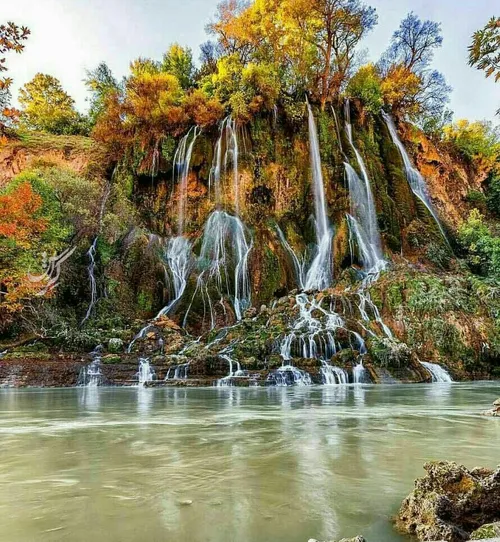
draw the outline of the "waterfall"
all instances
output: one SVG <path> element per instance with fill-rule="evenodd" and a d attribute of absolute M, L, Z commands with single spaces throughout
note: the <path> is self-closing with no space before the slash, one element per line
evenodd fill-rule
<path fill-rule="evenodd" d="M 234 205 L 237 216 L 239 213 L 239 172 L 238 168 L 239 162 L 239 152 L 236 122 L 230 115 L 223 120 L 220 129 L 220 135 L 215 147 L 214 157 L 209 179 L 209 192 L 213 187 L 215 195 L 215 202 L 218 208 L 221 204 L 222 189 L 221 182 L 222 178 L 228 174 L 229 166 L 232 165 L 232 170 L 234 197 Z"/>
<path fill-rule="evenodd" d="M 283 232 L 280 227 L 276 225 L 277 232 L 281 242 L 286 251 L 289 255 L 291 259 L 293 264 L 296 277 L 297 283 L 300 289 L 305 289 L 306 275 L 306 257 L 299 257 L 288 242 Z"/>
<path fill-rule="evenodd" d="M 216 382 L 216 387 L 229 387 L 233 385 L 232 379 L 235 378 L 247 376 L 247 373 L 241 369 L 241 366 L 239 362 L 235 360 L 230 356 L 230 352 L 227 349 L 222 351 L 218 356 L 228 362 L 229 366 L 229 374 Z M 233 369 L 236 367 L 236 370 Z"/>
<path fill-rule="evenodd" d="M 317 244 L 316 254 L 312 261 L 307 273 L 304 286 L 306 290 L 321 290 L 329 287 L 332 280 L 332 251 L 333 229 L 330 227 L 327 213 L 319 145 L 316 123 L 309 103 L 307 100 L 308 116 L 309 144 L 310 148 L 310 160 L 312 173 L 315 213 L 315 220 Z"/>
<path fill-rule="evenodd" d="M 148 358 L 139 358 L 139 366 L 137 374 L 136 372 L 136 377 L 140 386 L 142 386 L 147 383 L 155 380 L 156 376 Z"/>
<path fill-rule="evenodd" d="M 95 271 L 96 263 L 95 259 L 98 237 L 96 237 L 87 253 L 87 256 L 89 259 L 88 273 L 91 292 L 91 298 L 89 306 L 86 315 L 81 323 L 83 325 L 90 317 L 97 301 L 97 283 L 95 277 Z"/>
<path fill-rule="evenodd" d="M 355 154 L 363 180 L 361 180 L 354 169 L 348 163 L 344 163 L 348 182 L 350 202 L 350 214 L 348 218 L 350 230 L 354 232 L 365 270 L 370 273 L 377 273 L 385 268 L 386 263 L 383 257 L 375 204 L 370 181 L 362 156 L 354 144 L 352 128 L 350 121 L 350 102 L 346 99 L 345 108 L 346 130 L 349 142 Z"/>
<path fill-rule="evenodd" d="M 332 252 L 333 230 L 330 226 L 327 214 L 324 186 L 316 123 L 309 103 L 307 100 L 310 156 L 311 169 L 312 173 L 315 215 L 316 247 L 314 256 L 306 272 L 306 258 L 300 261 L 278 227 L 278 232 L 285 248 L 290 255 L 296 269 L 299 286 L 306 290 L 322 290 L 329 287 L 332 281 Z"/>
<path fill-rule="evenodd" d="M 174 367 L 170 367 L 165 378 L 165 381 L 174 380 L 186 380 L 188 377 L 189 366 L 190 364 L 188 361 L 187 363 L 181 364 Z M 173 375 L 171 374 L 173 370 Z"/>
<path fill-rule="evenodd" d="M 424 178 L 420 173 L 413 165 L 411 160 L 403 144 L 398 135 L 396 127 L 392 118 L 388 114 L 383 111 L 382 115 L 386 123 L 393 141 L 400 153 L 404 163 L 405 171 L 408 182 L 412 191 L 423 203 L 435 221 L 445 241 L 449 245 L 448 239 L 432 203 L 428 191 L 427 184 Z"/>
<path fill-rule="evenodd" d="M 200 132 L 198 126 L 190 129 L 186 135 L 182 138 L 174 155 L 173 168 L 173 183 L 179 185 L 178 214 L 178 236 L 183 236 L 186 217 L 186 210 L 188 194 L 188 179 L 189 175 L 191 158 L 195 142 Z M 192 141 L 188 144 L 190 137 Z"/>
<path fill-rule="evenodd" d="M 432 382 L 439 383 L 453 382 L 451 377 L 444 367 L 440 365 L 427 362 L 420 362 L 430 374 L 432 378 Z"/>
<path fill-rule="evenodd" d="M 322 361 L 321 373 L 322 375 L 324 385 L 345 385 L 349 383 L 348 373 L 343 369 L 329 365 L 326 361 Z"/>
<path fill-rule="evenodd" d="M 248 268 L 248 259 L 251 248 L 251 243 L 247 238 L 247 234 L 244 225 L 238 217 L 230 215 L 224 211 L 216 210 L 210 216 L 205 226 L 198 265 L 201 271 L 200 277 L 201 281 L 200 287 L 208 293 L 208 284 L 213 283 L 221 295 L 226 293 L 232 302 L 237 320 L 242 320 L 243 312 L 251 305 L 251 292 Z"/>
<path fill-rule="evenodd" d="M 101 363 L 102 361 L 101 356 L 102 346 L 98 346 L 91 354 L 92 362 L 88 365 L 82 368 L 80 372 L 77 385 L 83 387 L 97 387 L 103 385 L 104 381 L 104 377 L 101 371 Z"/>
<path fill-rule="evenodd" d="M 321 364 L 320 372 L 324 384 L 330 385 L 347 384 L 349 380 L 347 372 L 341 368 L 330 365 L 329 360 L 342 349 L 336 340 L 336 332 L 340 329 L 346 329 L 344 320 L 335 312 L 331 306 L 327 309 L 313 297 L 309 298 L 306 294 L 302 293 L 296 296 L 296 303 L 299 309 L 299 314 L 292 326 L 291 332 L 284 336 L 279 345 L 279 351 L 283 361 L 283 366 L 269 375 L 268 381 L 274 382 L 278 385 L 284 385 L 284 381 L 289 383 L 297 381 L 299 375 L 286 379 L 293 373 L 292 369 L 297 370 L 292 366 L 291 362 L 294 357 L 319 360 Z M 347 330 L 355 339 L 358 345 L 361 359 L 367 351 L 364 342 L 358 333 Z M 311 377 L 306 373 L 299 379 L 302 384 L 309 382 Z"/>
<path fill-rule="evenodd" d="M 169 313 L 175 307 L 182 297 L 185 291 L 191 267 L 192 260 L 191 255 L 192 244 L 186 237 L 178 236 L 168 240 L 165 250 L 164 255 L 167 265 L 171 275 L 174 294 L 172 299 L 159 313 L 156 318 L 158 318 Z"/>
<path fill-rule="evenodd" d="M 291 365 L 284 365 L 268 374 L 267 380 L 268 384 L 279 387 L 298 386 L 308 386 L 312 385 L 312 381 L 310 375 L 306 372 L 299 369 Z"/>

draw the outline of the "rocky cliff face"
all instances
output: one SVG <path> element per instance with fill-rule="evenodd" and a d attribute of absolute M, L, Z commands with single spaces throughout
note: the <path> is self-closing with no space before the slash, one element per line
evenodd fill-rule
<path fill-rule="evenodd" d="M 228 374 L 228 358 L 242 366 L 239 383 L 267 382 L 274 371 L 293 358 L 293 366 L 306 370 L 317 383 L 325 379 L 325 361 L 352 378 L 362 359 L 365 379 L 373 382 L 431 380 L 431 374 L 419 362 L 424 361 L 444 365 L 455 379 L 499 376 L 500 334 L 498 327 L 498 298 L 493 290 L 474 280 L 457 262 L 453 249 L 454 231 L 469 213 L 468 192 L 481 189 L 483 177 L 450 153 L 409 128 L 400 131 L 411 158 L 427 180 L 430 196 L 449 239 L 445 241 L 432 215 L 410 187 L 401 156 L 383 119 L 360 115 L 357 104 L 351 104 L 350 114 L 315 111 L 328 220 L 334 229 L 331 288 L 321 292 L 307 291 L 307 303 L 298 295 L 303 288 L 299 269 L 316 248 L 310 148 L 305 105 L 294 117 L 281 111 L 236 129 L 234 140 L 216 130 L 197 135 L 184 178 L 182 172 L 187 159 L 172 168 L 177 142 L 163 142 L 151 170 L 129 166 L 125 174 L 133 179 L 133 201 L 137 214 L 134 227 L 120 241 L 97 243 L 96 266 L 100 301 L 76 348 L 88 350 L 119 335 L 126 343 L 163 308 L 178 329 L 165 335 L 158 322 L 134 344 L 131 355 L 120 351 L 114 363 L 132 363 L 130 356 L 149 356 L 163 375 L 188 362 L 194 379 L 210 384 Z M 99 150 L 87 141 L 70 139 L 29 146 L 17 142 L 0 150 L 0 179 L 9 180 L 17 171 L 44 161 L 81 172 L 99 162 Z M 349 163 L 361 179 L 365 172 L 371 185 L 386 271 L 373 273 L 363 263 L 363 254 L 346 214 L 356 212 L 357 202 L 350 201 L 345 163 Z M 57 310 L 82 311 L 91 292 L 86 291 L 86 258 L 82 255 L 63 272 Z M 283 355 L 284 339 L 293 334 L 290 359 Z M 202 336 L 201 342 L 192 344 L 186 333 Z M 352 145 L 344 125 L 349 119 L 352 125 Z M 314 341 L 305 350 L 302 341 L 312 333 Z M 325 338 L 328 346 L 320 355 L 307 349 L 323 349 Z M 319 333 L 310 330 L 311 322 L 322 327 Z M 331 323 L 335 314 L 343 323 Z M 132 163 L 144 163 L 138 156 Z"/>

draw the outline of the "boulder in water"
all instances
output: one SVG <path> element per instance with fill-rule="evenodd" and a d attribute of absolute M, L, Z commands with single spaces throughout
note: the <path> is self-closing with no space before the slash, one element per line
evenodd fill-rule
<path fill-rule="evenodd" d="M 477 468 L 472 470 L 452 462 L 431 462 L 424 465 L 427 475 L 415 481 L 415 489 L 404 501 L 396 519 L 397 527 L 404 532 L 416 536 L 420 541 L 443 540 L 450 542 L 460 542 L 469 540 L 470 534 L 484 524 L 500 520 L 500 468 L 495 471 Z"/>
<path fill-rule="evenodd" d="M 500 417 L 500 399 L 497 399 L 493 404 L 493 408 L 483 413 L 486 416 L 496 417 Z"/>

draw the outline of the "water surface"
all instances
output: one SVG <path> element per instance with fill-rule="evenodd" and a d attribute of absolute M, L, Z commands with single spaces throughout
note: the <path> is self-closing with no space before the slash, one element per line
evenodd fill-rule
<path fill-rule="evenodd" d="M 137 542 L 306 542 L 310 538 L 326 539 L 362 534 L 371 542 L 395 542 L 405 540 L 393 531 L 390 520 L 428 459 L 458 460 L 471 468 L 477 465 L 493 467 L 499 462 L 500 420 L 479 416 L 500 394 L 498 383 L 392 386 L 349 386 L 279 389 L 128 389 L 0 390 L 0 496 L 1 540 L 7 542 Z"/>

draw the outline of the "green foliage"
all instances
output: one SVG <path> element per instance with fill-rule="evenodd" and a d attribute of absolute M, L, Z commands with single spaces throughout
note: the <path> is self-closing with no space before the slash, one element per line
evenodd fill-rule
<path fill-rule="evenodd" d="M 367 64 L 359 69 L 349 82 L 346 93 L 351 97 L 360 99 L 363 103 L 365 110 L 372 114 L 379 114 L 383 105 L 383 99 L 381 85 L 381 79 L 376 67 L 372 64 Z"/>
<path fill-rule="evenodd" d="M 470 122 L 466 120 L 460 120 L 455 123 L 444 128 L 444 132 L 445 140 L 452 142 L 461 153 L 468 159 L 476 162 L 485 169 L 491 169 L 495 164 L 500 154 L 500 127 L 494 126 L 492 122 L 482 121 Z"/>
<path fill-rule="evenodd" d="M 484 218 L 476 208 L 470 214 L 468 220 L 459 228 L 459 241 L 468 254 L 468 261 L 474 270 L 484 275 L 488 275 L 496 279 L 500 280 L 500 238 L 493 235 L 484 220 Z"/>
<path fill-rule="evenodd" d="M 490 211 L 498 217 L 500 217 L 500 174 L 492 174 L 489 179 L 487 187 L 486 200 L 487 206 Z"/>
<path fill-rule="evenodd" d="M 164 55 L 162 65 L 162 71 L 172 74 L 178 79 L 181 86 L 185 91 L 194 85 L 195 67 L 193 61 L 191 49 L 182 47 L 178 44 L 173 44 Z"/>
<path fill-rule="evenodd" d="M 59 80 L 49 75 L 39 73 L 19 91 L 19 102 L 22 107 L 20 125 L 28 130 L 42 131 L 54 134 L 63 134 L 70 135 L 86 133 L 87 128 L 85 119 L 79 115 L 74 106 L 74 101 L 63 89 Z"/>
<path fill-rule="evenodd" d="M 469 64 L 476 67 L 477 69 L 485 71 L 486 77 L 494 75 L 495 81 L 500 81 L 500 17 L 497 16 L 490 19 L 483 29 L 479 30 L 474 33 L 472 43 L 469 47 Z"/>
<path fill-rule="evenodd" d="M 407 345 L 396 340 L 392 340 L 387 338 L 381 339 L 376 338 L 370 341 L 368 345 L 370 353 L 375 363 L 385 368 L 400 368 L 406 365 L 408 365 L 411 360 L 411 351 Z"/>
<path fill-rule="evenodd" d="M 106 63 L 102 62 L 93 70 L 86 72 L 85 84 L 91 94 L 90 100 L 89 117 L 89 125 L 94 127 L 98 119 L 105 111 L 107 104 L 108 97 L 114 92 L 118 91 L 120 87 Z"/>

